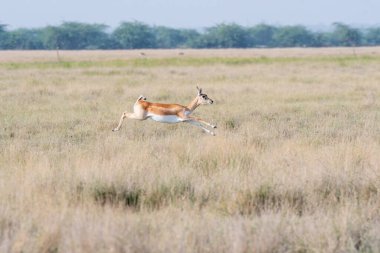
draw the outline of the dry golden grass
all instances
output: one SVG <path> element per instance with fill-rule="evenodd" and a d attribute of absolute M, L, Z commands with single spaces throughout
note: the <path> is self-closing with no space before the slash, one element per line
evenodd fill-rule
<path fill-rule="evenodd" d="M 380 104 L 378 100 L 380 93 L 380 48 L 352 49 L 334 49 L 240 50 L 183 50 L 144 51 L 146 56 L 139 55 L 140 51 L 60 52 L 59 63 L 55 52 L 0 52 L 0 252 L 380 252 Z M 187 104 L 196 94 L 196 83 L 215 101 L 214 105 L 197 108 L 194 114 L 218 124 L 217 137 L 209 136 L 193 126 L 184 124 L 170 125 L 148 121 L 140 122 L 127 120 L 120 132 L 113 132 L 122 111 L 130 109 L 140 93 L 152 101 Z"/>
<path fill-rule="evenodd" d="M 63 60 L 70 61 L 95 61 L 118 60 L 123 60 L 141 58 L 147 58 L 151 59 L 176 57 L 185 58 L 189 57 L 193 58 L 228 57 L 249 58 L 266 57 L 277 57 L 281 58 L 286 57 L 334 56 L 367 55 L 380 56 L 380 47 L 370 47 L 348 48 L 341 48 L 289 48 L 257 49 L 207 49 L 203 50 L 197 49 L 170 49 L 166 50 L 146 49 L 131 50 L 87 51 L 45 51 L 0 51 L 0 63 L 9 62 L 38 62 Z"/>

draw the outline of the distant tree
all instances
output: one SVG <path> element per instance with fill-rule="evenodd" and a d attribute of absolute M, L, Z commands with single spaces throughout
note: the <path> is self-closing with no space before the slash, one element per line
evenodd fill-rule
<path fill-rule="evenodd" d="M 64 22 L 63 24 L 57 27 L 53 26 L 46 27 L 43 31 L 43 38 L 44 46 L 48 49 L 54 49 L 58 48 L 63 49 L 101 49 L 106 48 L 108 40 L 108 35 L 105 31 L 107 27 L 106 25 L 98 24 L 88 24 L 73 22 Z"/>
<path fill-rule="evenodd" d="M 233 24 L 219 24 L 213 27 L 207 29 L 205 34 L 201 38 L 199 47 L 214 48 L 245 48 L 249 46 L 249 37 L 246 29 L 236 24 L 232 23 Z"/>
<path fill-rule="evenodd" d="M 4 35 L 6 33 L 6 29 L 7 25 L 3 24 L 0 24 L 0 35 Z"/>
<path fill-rule="evenodd" d="M 10 47 L 13 49 L 26 49 L 31 50 L 40 49 L 44 49 L 44 46 L 42 40 L 42 29 L 18 29 L 13 31 L 9 32 L 8 41 L 9 39 Z"/>
<path fill-rule="evenodd" d="M 314 39 L 314 46 L 317 47 L 326 47 L 333 46 L 333 39 L 331 35 L 331 33 L 327 32 L 313 32 L 312 35 Z"/>
<path fill-rule="evenodd" d="M 369 45 L 380 45 L 380 27 L 374 27 L 376 28 L 372 28 L 368 29 L 368 30 L 365 37 L 366 41 Z"/>
<path fill-rule="evenodd" d="M 183 43 L 177 46 L 187 48 L 195 48 L 201 36 L 201 34 L 197 31 L 193 29 L 179 29 L 180 35 L 183 39 Z"/>
<path fill-rule="evenodd" d="M 53 26 L 48 26 L 43 29 L 43 33 L 42 38 L 43 44 L 46 49 L 51 49 L 64 48 L 65 40 L 63 33 L 60 31 L 59 27 Z"/>
<path fill-rule="evenodd" d="M 277 29 L 276 27 L 264 24 L 260 24 L 255 26 L 248 29 L 249 37 L 250 35 L 250 46 L 255 47 L 271 47 L 275 46 L 274 35 Z"/>
<path fill-rule="evenodd" d="M 153 31 L 155 35 L 156 46 L 154 47 L 161 48 L 176 48 L 180 45 L 184 44 L 186 38 L 183 37 L 180 30 L 175 29 L 161 26 L 157 27 L 154 27 Z"/>
<path fill-rule="evenodd" d="M 152 28 L 145 24 L 140 22 L 124 22 L 118 27 L 114 31 L 112 35 L 115 40 L 118 44 L 120 48 L 127 49 L 155 48 L 156 46 L 155 36 Z"/>
<path fill-rule="evenodd" d="M 314 46 L 314 42 L 315 42 L 312 34 L 303 26 L 298 25 L 296 26 L 287 26 L 281 27 L 277 29 L 275 34 L 274 35 L 274 39 L 276 42 L 276 46 L 283 47 L 295 47 Z"/>
<path fill-rule="evenodd" d="M 356 46 L 360 45 L 362 38 L 362 36 L 359 30 L 357 29 L 352 28 L 345 24 L 341 23 L 334 23 L 335 28 L 332 34 L 333 40 L 334 45 L 341 46 Z"/>
<path fill-rule="evenodd" d="M 0 49 L 9 49 L 9 36 L 7 31 L 6 30 L 7 25 L 3 24 L 0 24 Z"/>

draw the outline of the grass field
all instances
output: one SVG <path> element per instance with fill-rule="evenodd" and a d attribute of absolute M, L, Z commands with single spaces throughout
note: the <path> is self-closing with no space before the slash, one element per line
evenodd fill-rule
<path fill-rule="evenodd" d="M 380 48 L 334 48 L 328 49 L 183 50 L 97 51 L 0 52 L 0 252 L 380 252 L 380 87 Z M 195 96 L 197 83 L 214 101 L 214 105 L 199 107 L 193 114 L 218 125 L 215 137 L 205 134 L 198 128 L 185 124 L 174 125 L 126 120 L 120 132 L 112 132 L 124 110 L 130 110 L 139 95 L 145 95 L 149 101 L 188 104 Z"/>

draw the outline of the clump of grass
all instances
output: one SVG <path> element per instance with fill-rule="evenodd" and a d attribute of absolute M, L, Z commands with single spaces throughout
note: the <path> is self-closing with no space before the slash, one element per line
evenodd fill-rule
<path fill-rule="evenodd" d="M 174 181 L 167 184 L 161 184 L 155 187 L 144 195 L 143 201 L 143 205 L 149 210 L 156 210 L 161 208 L 164 206 L 172 205 L 182 201 L 190 201 L 190 203 L 195 202 L 195 198 L 194 189 L 189 182 L 178 181 Z"/>
<path fill-rule="evenodd" d="M 135 188 L 129 188 L 122 185 L 105 185 L 97 184 L 91 191 L 95 202 L 101 205 L 122 206 L 138 210 L 142 209 L 155 210 L 162 208 L 169 205 L 177 204 L 178 201 L 186 201 L 195 202 L 194 188 L 192 187 L 190 183 L 181 181 L 173 181 L 166 184 L 160 184 L 149 189 Z"/>
<path fill-rule="evenodd" d="M 329 202 L 333 204 L 337 204 L 341 202 L 347 201 L 347 199 L 355 200 L 359 202 L 364 202 L 370 201 L 375 198 L 379 195 L 379 188 L 372 183 L 369 183 L 364 185 L 360 183 L 360 180 L 354 181 L 345 180 L 345 181 L 332 177 L 324 177 L 322 181 L 315 190 L 316 192 L 316 196 L 325 202 Z"/>
<path fill-rule="evenodd" d="M 223 127 L 227 130 L 235 130 L 239 127 L 239 123 L 237 119 L 233 118 L 229 118 L 231 119 L 226 119 L 223 123 Z"/>
<path fill-rule="evenodd" d="M 143 192 L 141 189 L 130 189 L 126 187 L 112 185 L 106 186 L 108 185 L 96 185 L 92 191 L 92 194 L 95 201 L 101 205 L 120 205 L 131 208 L 136 209 L 140 209 L 141 199 Z"/>
<path fill-rule="evenodd" d="M 237 208 L 239 213 L 243 215 L 259 215 L 269 210 L 279 210 L 285 207 L 292 210 L 297 214 L 300 215 L 307 209 L 307 198 L 303 192 L 299 190 L 289 190 L 285 192 L 281 192 L 280 190 L 275 187 L 268 184 L 264 184 L 259 186 L 257 190 L 253 192 L 251 191 L 240 192 L 237 201 Z"/>

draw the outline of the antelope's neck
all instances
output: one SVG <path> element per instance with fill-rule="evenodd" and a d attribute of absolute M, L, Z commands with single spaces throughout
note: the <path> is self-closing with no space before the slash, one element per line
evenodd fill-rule
<path fill-rule="evenodd" d="M 194 100 L 193 99 L 191 103 L 190 101 L 190 103 L 187 107 L 191 112 L 193 111 L 199 106 L 198 102 L 198 98 L 197 96 Z"/>

